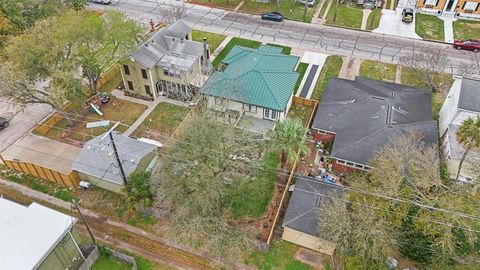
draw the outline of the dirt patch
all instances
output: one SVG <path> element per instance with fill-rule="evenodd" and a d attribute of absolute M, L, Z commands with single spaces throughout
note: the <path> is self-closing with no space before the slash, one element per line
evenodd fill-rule
<path fill-rule="evenodd" d="M 325 268 L 323 266 L 326 259 L 326 256 L 312 250 L 307 249 L 300 247 L 296 253 L 295 255 L 295 259 L 302 262 L 310 265 L 316 269 L 324 270 L 323 269 Z"/>

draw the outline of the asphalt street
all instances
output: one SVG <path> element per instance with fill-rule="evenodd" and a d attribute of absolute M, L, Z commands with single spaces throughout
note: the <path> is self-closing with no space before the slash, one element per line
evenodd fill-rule
<path fill-rule="evenodd" d="M 327 26 L 319 24 L 313 24 L 290 21 L 285 21 L 281 23 L 264 21 L 259 16 L 216 9 L 187 3 L 185 15 L 182 19 L 195 29 L 239 37 L 258 40 L 265 43 L 272 42 L 298 49 L 331 54 L 335 54 L 362 59 L 370 59 L 393 63 L 399 63 L 402 56 L 409 55 L 431 49 L 440 49 L 449 62 L 449 72 L 457 73 L 462 63 L 476 69 L 476 73 L 480 75 L 480 54 L 467 51 L 461 51 L 454 49 L 451 45 L 374 33 Z M 113 4 L 108 6 L 93 4 L 89 4 L 92 9 L 106 9 L 111 8 L 123 10 L 129 17 L 147 25 L 151 18 L 156 21 L 164 21 L 164 17 L 170 14 L 165 10 L 170 10 L 172 5 L 180 5 L 181 1 L 169 0 L 119 0 Z"/>

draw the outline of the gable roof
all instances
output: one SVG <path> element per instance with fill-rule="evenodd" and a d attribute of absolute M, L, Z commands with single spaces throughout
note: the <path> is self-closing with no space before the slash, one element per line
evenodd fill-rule
<path fill-rule="evenodd" d="M 263 45 L 258 49 L 254 49 L 238 46 L 234 46 L 225 58 L 223 62 L 227 66 L 223 72 L 214 72 L 201 89 L 202 94 L 234 100 L 243 103 L 250 104 L 279 111 L 284 111 L 292 94 L 299 75 L 294 69 L 299 59 L 295 56 L 285 55 L 281 54 L 281 48 L 277 47 Z"/>
<path fill-rule="evenodd" d="M 86 143 L 80 153 L 74 161 L 72 167 L 73 170 L 118 184 L 123 185 L 123 181 L 114 153 L 113 147 L 108 137 L 102 140 L 103 134 Z M 127 177 L 134 171 L 136 170 L 141 159 L 156 150 L 156 146 L 130 138 L 130 137 L 114 132 L 114 139 L 120 159 L 121 159 L 124 171 Z"/>
<path fill-rule="evenodd" d="M 320 181 L 314 178 L 301 176 L 303 177 L 296 177 L 296 181 L 294 188 L 283 222 L 282 226 L 315 236 L 319 236 L 320 229 L 318 220 L 322 217 L 319 214 L 318 207 L 322 207 L 322 204 L 330 200 L 341 197 L 343 193 L 343 188 L 340 186 Z"/>
<path fill-rule="evenodd" d="M 76 223 L 77 219 L 34 202 L 27 207 L 0 197 L 0 269 L 36 269 L 44 259 L 70 229 Z"/>
<path fill-rule="evenodd" d="M 424 90 L 387 82 L 373 80 L 357 77 L 354 81 L 335 78 L 330 79 L 316 111 L 314 120 L 312 124 L 312 128 L 336 133 L 331 155 L 336 158 L 355 162 L 360 164 L 367 165 L 372 155 L 396 134 L 402 134 L 411 130 L 416 130 L 422 133 L 424 142 L 428 145 L 436 144 L 438 139 L 437 130 L 437 123 L 433 119 L 431 113 L 431 92 Z"/>
<path fill-rule="evenodd" d="M 462 78 L 461 89 L 458 104 L 458 108 L 476 112 L 480 112 L 480 81 L 474 79 Z"/>
<path fill-rule="evenodd" d="M 160 65 L 170 67 L 176 67 L 177 69 L 184 70 L 188 69 L 195 60 L 202 55 L 204 51 L 204 47 L 203 43 L 184 39 L 191 32 L 191 28 L 182 21 L 177 21 L 177 22 L 155 33 L 145 42 L 139 46 L 136 51 L 131 54 L 133 58 L 147 68 L 151 68 L 156 65 Z"/>

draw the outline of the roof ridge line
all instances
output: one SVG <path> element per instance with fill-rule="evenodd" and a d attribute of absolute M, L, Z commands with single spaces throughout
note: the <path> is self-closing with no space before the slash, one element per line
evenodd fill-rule
<path fill-rule="evenodd" d="M 436 123 L 436 121 L 434 120 L 427 120 L 423 121 L 415 122 L 411 123 L 399 124 L 390 125 L 393 127 L 401 127 L 414 125 L 428 123 Z"/>

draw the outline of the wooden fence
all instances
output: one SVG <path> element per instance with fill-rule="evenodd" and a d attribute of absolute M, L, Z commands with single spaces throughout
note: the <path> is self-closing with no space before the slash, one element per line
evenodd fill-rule
<path fill-rule="evenodd" d="M 302 105 L 311 107 L 315 107 L 318 102 L 318 101 L 310 99 L 302 98 L 303 97 L 294 96 L 293 99 L 293 103 L 298 105 Z"/>
<path fill-rule="evenodd" d="M 79 183 L 79 178 L 77 172 L 73 171 L 67 174 L 55 171 L 51 169 L 47 168 L 31 163 L 12 160 L 6 160 L 0 156 L 5 166 L 11 169 L 31 175 L 35 177 L 51 181 L 56 183 L 61 184 L 67 187 L 77 188 Z"/>
<path fill-rule="evenodd" d="M 98 248 L 95 244 L 94 247 L 90 253 L 85 259 L 84 263 L 82 265 L 79 269 L 80 270 L 90 270 L 92 266 L 96 261 L 99 257 L 99 252 Z"/>
<path fill-rule="evenodd" d="M 267 240 L 267 244 L 271 244 L 273 237 L 275 229 L 276 223 L 277 223 L 282 210 L 283 204 L 285 203 L 285 199 L 292 181 L 294 177 L 295 172 L 298 162 L 300 154 L 301 153 L 297 152 L 297 158 L 294 163 L 290 172 L 288 180 L 281 198 L 273 223 L 272 227 Z M 302 105 L 312 107 L 312 111 L 311 112 L 307 124 L 306 122 L 306 127 L 309 128 L 315 114 L 315 111 L 319 101 L 293 96 L 293 103 L 298 105 Z"/>

